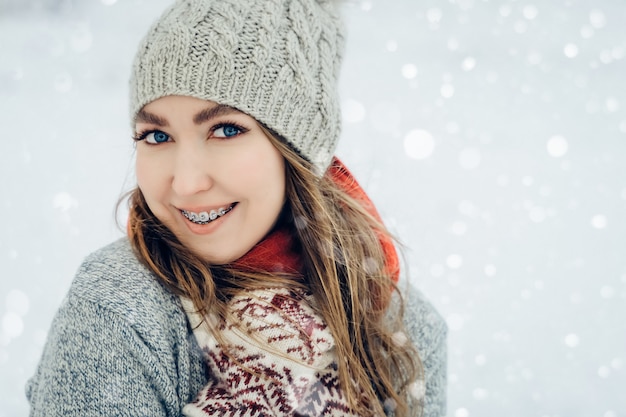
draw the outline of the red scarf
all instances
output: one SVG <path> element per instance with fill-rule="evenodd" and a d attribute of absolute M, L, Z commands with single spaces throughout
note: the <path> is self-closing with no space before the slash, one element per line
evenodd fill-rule
<path fill-rule="evenodd" d="M 288 228 L 283 227 L 275 230 L 243 256 L 234 262 L 235 266 L 266 271 L 281 271 L 293 273 L 298 273 L 301 269 L 300 255 L 294 249 L 293 237 Z M 341 161 L 335 157 L 332 161 L 326 175 L 330 176 L 337 185 L 350 196 L 361 203 L 368 212 L 378 220 L 382 222 L 380 216 L 372 202 L 353 176 Z M 399 262 L 396 250 L 392 240 L 386 235 L 381 232 L 377 231 L 383 250 L 386 256 L 386 272 L 390 274 L 394 282 L 398 282 L 399 274 Z"/>

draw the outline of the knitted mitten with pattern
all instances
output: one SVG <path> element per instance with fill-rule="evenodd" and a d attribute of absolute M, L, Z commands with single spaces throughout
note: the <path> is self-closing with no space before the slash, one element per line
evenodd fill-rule
<path fill-rule="evenodd" d="M 268 416 L 355 416 L 341 391 L 337 369 L 333 337 L 323 320 L 311 307 L 312 296 L 283 289 L 251 291 L 233 298 L 230 303 L 231 315 L 227 321 L 219 321 L 214 317 L 208 318 L 223 336 L 226 350 L 217 340 L 194 311 L 190 300 L 183 299 L 183 303 L 198 342 L 204 354 L 211 372 L 211 379 L 194 401 L 184 407 L 183 412 L 188 417 L 224 416 L 241 417 Z"/>

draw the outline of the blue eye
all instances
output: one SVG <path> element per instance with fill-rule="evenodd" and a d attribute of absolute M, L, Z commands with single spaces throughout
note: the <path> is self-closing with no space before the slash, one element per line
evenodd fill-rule
<path fill-rule="evenodd" d="M 238 135 L 242 133 L 242 129 L 232 124 L 225 124 L 216 128 L 213 133 L 215 137 L 224 138 L 230 138 Z"/>
<path fill-rule="evenodd" d="M 143 141 L 150 145 L 156 145 L 167 142 L 171 142 L 171 136 L 161 131 L 157 130 L 148 130 L 139 132 L 132 138 L 138 142 Z"/>
<path fill-rule="evenodd" d="M 161 131 L 152 131 L 154 132 L 150 132 L 144 136 L 144 140 L 148 143 L 153 144 L 158 144 L 166 142 L 168 142 L 170 138 L 170 136 L 165 133 Z"/>

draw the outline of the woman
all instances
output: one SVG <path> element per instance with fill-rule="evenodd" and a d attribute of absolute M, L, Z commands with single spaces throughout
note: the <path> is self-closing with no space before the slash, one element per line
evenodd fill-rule
<path fill-rule="evenodd" d="M 139 416 L 292 416 L 444 415 L 445 411 L 445 324 L 419 293 L 411 289 L 401 296 L 398 287 L 398 261 L 394 246 L 369 199 L 345 167 L 332 156 L 341 130 L 336 82 L 343 48 L 343 34 L 335 4 L 329 1 L 301 0 L 180 0 L 167 10 L 149 31 L 138 50 L 131 79 L 131 115 L 135 132 L 137 188 L 130 194 L 129 236 L 96 252 L 83 263 L 53 323 L 40 365 L 27 388 L 33 416 Z"/>

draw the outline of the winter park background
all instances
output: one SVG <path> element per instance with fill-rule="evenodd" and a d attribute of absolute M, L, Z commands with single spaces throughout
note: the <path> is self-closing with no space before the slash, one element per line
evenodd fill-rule
<path fill-rule="evenodd" d="M 410 277 L 433 302 L 449 324 L 448 417 L 626 417 L 626 2 L 619 0 L 578 1 L 572 0 L 362 0 L 344 5 L 350 35 L 341 85 L 344 116 L 343 141 L 337 151 L 374 199 L 387 223 L 405 244 Z M 133 155 L 127 111 L 127 82 L 132 56 L 141 35 L 169 2 L 161 0 L 0 0 L 0 417 L 28 415 L 23 387 L 39 359 L 50 323 L 84 255 L 123 235 L 115 224 L 113 210 L 119 195 L 133 184 Z"/>

